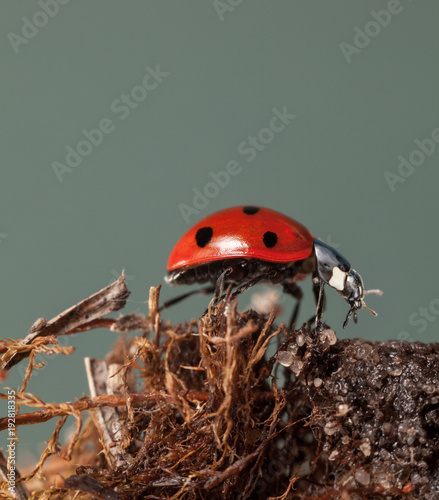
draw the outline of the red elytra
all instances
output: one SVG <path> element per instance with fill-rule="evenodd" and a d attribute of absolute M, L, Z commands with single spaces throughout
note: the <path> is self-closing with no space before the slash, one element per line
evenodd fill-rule
<path fill-rule="evenodd" d="M 184 284 L 203 283 L 211 282 L 214 286 L 210 286 L 201 291 L 207 292 L 214 291 L 214 303 L 221 299 L 225 286 L 238 286 L 232 297 L 233 298 L 258 283 L 266 282 L 282 285 L 284 290 L 298 301 L 292 317 L 292 324 L 296 319 L 302 292 L 296 283 L 308 275 L 312 275 L 313 291 L 317 304 L 316 313 L 316 324 L 321 326 L 321 318 L 324 306 L 324 286 L 328 285 L 336 290 L 346 301 L 350 307 L 343 326 L 346 326 L 351 316 L 357 322 L 357 310 L 364 307 L 376 315 L 373 311 L 366 306 L 363 299 L 366 293 L 382 293 L 376 290 L 364 292 L 362 277 L 353 269 L 348 261 L 333 248 L 315 237 L 302 225 L 293 219 L 273 210 L 255 206 L 239 206 L 220 211 L 205 218 L 188 230 L 180 239 L 172 250 L 168 261 L 166 281 L 172 286 Z M 188 292 L 167 302 L 161 308 L 167 307 L 196 292 Z"/>
<path fill-rule="evenodd" d="M 176 244 L 169 257 L 167 271 L 173 271 L 180 268 L 196 266 L 204 263 L 235 258 L 260 259 L 265 261 L 282 263 L 298 261 L 309 257 L 313 251 L 314 239 L 308 229 L 293 219 L 273 210 L 265 208 L 248 206 L 240 206 L 226 209 L 208 216 L 187 231 Z"/>

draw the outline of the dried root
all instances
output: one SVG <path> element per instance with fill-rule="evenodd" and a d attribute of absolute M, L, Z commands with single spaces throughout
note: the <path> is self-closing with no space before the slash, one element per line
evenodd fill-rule
<path fill-rule="evenodd" d="M 29 365 L 21 391 L 16 394 L 16 404 L 39 408 L 35 412 L 16 415 L 16 425 L 31 425 L 58 417 L 57 425 L 36 467 L 20 480 L 22 499 L 32 490 L 32 499 L 233 499 L 325 499 L 438 498 L 439 492 L 439 346 L 393 342 L 372 343 L 357 339 L 338 341 L 333 330 L 311 330 L 305 327 L 289 332 L 283 324 L 275 326 L 275 311 L 270 315 L 260 315 L 251 310 L 239 314 L 236 302 L 228 300 L 209 310 L 201 319 L 173 327 L 161 319 L 158 306 L 159 288 L 151 289 L 148 316 L 130 314 L 111 321 L 102 317 L 103 308 L 96 312 L 92 320 L 122 334 L 105 360 L 85 358 L 91 395 L 71 403 L 49 404 L 24 391 L 35 367 L 35 354 L 43 349 L 70 355 L 56 343 L 56 332 L 23 341 L 4 340 L 2 364 L 6 370 L 16 361 L 29 357 Z M 76 310 L 74 324 L 63 324 L 63 332 L 85 332 L 90 325 L 89 317 L 81 319 L 81 308 Z M 59 443 L 59 434 L 69 414 L 75 418 L 76 426 L 67 443 Z M 98 292 L 101 303 L 109 293 L 114 297 L 128 296 L 121 278 L 116 289 Z M 270 358 L 266 349 L 277 341 L 277 353 Z M 88 312 L 98 304 L 86 298 Z M 48 327 L 44 322 L 33 329 L 38 333 Z M 7 429 L 7 419 L 0 419 L 0 429 Z M 82 424 L 85 410 L 92 417 Z M 0 495 L 9 495 L 3 485 Z"/>

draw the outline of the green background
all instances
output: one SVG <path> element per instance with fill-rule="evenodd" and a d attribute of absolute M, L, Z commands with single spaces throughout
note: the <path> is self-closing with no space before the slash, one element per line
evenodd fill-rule
<path fill-rule="evenodd" d="M 125 312 L 145 313 L 149 286 L 163 283 L 168 253 L 181 234 L 202 217 L 228 206 L 247 204 L 267 206 L 298 219 L 316 235 L 334 245 L 362 275 L 367 288 L 382 288 L 383 297 L 369 296 L 367 303 L 379 312 L 377 319 L 361 310 L 358 325 L 340 330 L 348 305 L 330 290 L 326 318 L 341 337 L 435 341 L 439 308 L 437 283 L 439 147 L 391 187 L 384 173 L 398 174 L 399 156 L 406 158 L 439 126 L 438 1 L 320 1 L 157 1 L 73 0 L 55 8 L 52 1 L 3 1 L 0 5 L 1 96 L 0 295 L 2 337 L 22 338 L 37 317 L 50 318 L 108 284 L 125 268 L 131 296 Z M 54 356 L 30 383 L 29 389 L 45 401 L 63 402 L 88 393 L 83 356 L 104 357 L 118 335 L 103 329 L 64 340 L 77 349 L 71 357 Z M 81 130 L 92 130 L 107 117 L 114 127 L 80 164 L 57 178 L 52 162 L 65 163 L 67 145 L 74 148 L 84 137 Z M 241 170 L 186 223 L 180 211 L 181 204 L 192 206 L 195 188 L 203 192 L 211 177 L 235 159 Z M 251 160 L 237 148 L 270 124 L 274 108 L 298 115 Z M 170 74 L 123 118 L 117 100 L 141 84 L 148 66 Z M 53 421 L 34 428 L 19 428 L 18 463 L 26 463 L 39 442 L 48 439 L 55 425 Z M 200 317 L 208 298 L 195 297 L 163 315 L 177 323 L 185 317 Z M 303 320 L 313 312 L 310 281 L 304 282 Z M 16 366 L 4 384 L 17 389 L 24 371 Z M 163 286 L 162 298 L 167 300 L 183 290 Z M 251 292 L 240 299 L 241 307 L 249 303 Z M 53 17 L 41 15 L 43 3 Z M 33 37 L 19 41 L 23 30 Z M 33 33 L 28 21 L 41 25 Z M 387 26 L 378 26 L 374 14 Z M 358 31 L 371 33 L 369 41 Z"/>

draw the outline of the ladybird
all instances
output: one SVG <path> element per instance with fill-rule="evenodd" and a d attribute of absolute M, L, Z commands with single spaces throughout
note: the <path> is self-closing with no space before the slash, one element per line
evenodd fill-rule
<path fill-rule="evenodd" d="M 357 323 L 357 311 L 363 306 L 375 315 L 377 314 L 364 304 L 364 294 L 369 293 L 381 293 L 378 289 L 365 292 L 361 276 L 353 269 L 348 261 L 334 249 L 322 241 L 313 237 L 308 229 L 293 219 L 271 209 L 255 206 L 240 206 L 222 210 L 204 218 L 185 233 L 177 243 L 169 255 L 165 280 L 172 286 L 183 284 L 204 283 L 210 282 L 214 284 L 203 291 L 213 291 L 216 303 L 222 298 L 225 287 L 229 285 L 237 286 L 234 297 L 256 284 L 263 282 L 282 285 L 284 291 L 296 299 L 297 303 L 291 322 L 295 323 L 302 294 L 297 282 L 311 275 L 316 303 L 316 324 L 320 326 L 325 301 L 324 286 L 328 285 L 336 290 L 347 302 L 350 308 L 343 325 L 344 329 L 352 316 Z M 195 292 L 189 292 L 165 304 L 169 305 Z"/>

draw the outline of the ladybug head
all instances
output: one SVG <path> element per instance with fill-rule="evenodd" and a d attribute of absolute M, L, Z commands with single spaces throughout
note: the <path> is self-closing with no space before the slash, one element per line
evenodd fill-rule
<path fill-rule="evenodd" d="M 341 293 L 350 305 L 350 309 L 346 317 L 343 327 L 344 329 L 346 327 L 352 315 L 355 323 L 357 323 L 357 310 L 362 307 L 366 308 L 369 312 L 375 316 L 378 314 L 367 306 L 364 301 L 364 295 L 373 294 L 382 295 L 382 290 L 375 289 L 364 291 L 364 285 L 361 277 L 355 270 L 351 269 L 347 275 L 344 289 Z"/>
<path fill-rule="evenodd" d="M 364 287 L 363 282 L 361 277 L 355 270 L 351 269 L 346 276 L 344 289 L 340 292 L 350 306 L 350 309 L 344 322 L 343 327 L 344 329 L 346 327 L 351 316 L 353 316 L 354 323 L 357 323 L 357 310 L 362 308 L 363 304 L 365 306 L 363 299 L 364 297 Z"/>
<path fill-rule="evenodd" d="M 314 244 L 316 259 L 316 274 L 318 278 L 339 292 L 348 303 L 350 308 L 342 328 L 345 328 L 351 316 L 356 324 L 357 320 L 357 310 L 363 307 L 369 310 L 372 314 L 376 315 L 376 313 L 366 306 L 364 302 L 364 295 L 368 293 L 381 293 L 380 291 L 372 290 L 364 293 L 364 287 L 362 278 L 356 271 L 352 269 L 350 263 L 334 249 L 321 240 L 315 239 Z"/>

